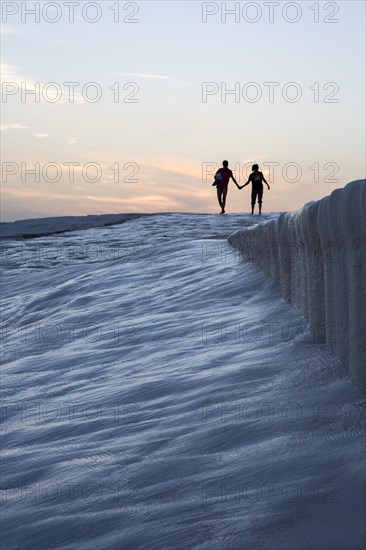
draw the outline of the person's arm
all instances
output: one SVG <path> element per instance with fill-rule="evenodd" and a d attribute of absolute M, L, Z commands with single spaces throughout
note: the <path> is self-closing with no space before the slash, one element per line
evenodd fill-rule
<path fill-rule="evenodd" d="M 233 175 L 233 174 L 230 176 L 233 181 L 236 185 L 239 190 L 239 188 L 238 184 L 234 176 Z"/>
<path fill-rule="evenodd" d="M 266 184 L 268 188 L 269 190 L 270 188 L 270 187 L 263 174 L 262 172 L 262 179 Z"/>
<path fill-rule="evenodd" d="M 238 186 L 237 182 L 234 176 L 232 171 L 230 169 L 229 182 L 231 178 L 232 179 L 238 188 Z"/>
<path fill-rule="evenodd" d="M 248 181 L 244 184 L 243 185 L 238 187 L 239 189 L 243 189 L 244 187 L 250 183 L 250 179 L 248 179 Z"/>

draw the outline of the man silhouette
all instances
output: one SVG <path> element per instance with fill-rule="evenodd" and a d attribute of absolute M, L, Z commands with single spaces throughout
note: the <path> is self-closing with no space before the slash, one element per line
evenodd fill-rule
<path fill-rule="evenodd" d="M 258 197 L 259 215 L 261 215 L 262 204 L 263 188 L 263 181 L 265 182 L 269 191 L 270 187 L 265 178 L 263 174 L 259 169 L 258 164 L 254 164 L 252 167 L 252 172 L 249 177 L 247 182 L 243 185 L 238 187 L 240 190 L 251 182 L 252 182 L 251 205 L 252 209 L 251 214 L 253 214 L 256 201 L 257 196 Z"/>
<path fill-rule="evenodd" d="M 228 184 L 231 178 L 239 189 L 237 182 L 233 175 L 232 171 L 228 167 L 229 162 L 225 159 L 222 163 L 223 167 L 218 170 L 215 175 L 215 182 L 212 184 L 217 186 L 217 196 L 219 204 L 221 208 L 220 214 L 224 214 L 225 210 L 226 200 L 228 188 Z"/>

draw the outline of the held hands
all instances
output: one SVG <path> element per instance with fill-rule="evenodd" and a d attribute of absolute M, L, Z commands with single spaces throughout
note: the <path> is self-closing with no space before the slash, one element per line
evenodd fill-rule
<path fill-rule="evenodd" d="M 239 186 L 236 182 L 236 185 L 239 190 L 243 189 L 247 184 L 248 186 L 248 183 L 244 184 L 241 186 Z M 270 187 L 267 183 L 268 190 L 270 190 Z"/>

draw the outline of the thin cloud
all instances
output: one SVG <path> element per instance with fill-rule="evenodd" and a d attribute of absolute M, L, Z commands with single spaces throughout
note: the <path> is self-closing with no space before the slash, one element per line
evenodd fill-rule
<path fill-rule="evenodd" d="M 170 80 L 173 78 L 165 75 L 152 74 L 138 73 L 117 73 L 118 76 L 124 76 L 141 78 L 156 79 Z"/>
<path fill-rule="evenodd" d="M 51 137 L 50 136 L 49 134 L 41 133 L 33 133 L 32 135 L 37 138 L 39 139 L 43 139 Z"/>
<path fill-rule="evenodd" d="M 18 73 L 19 67 L 8 65 L 7 63 L 1 62 L 0 67 L 0 78 L 3 84 L 11 83 L 16 84 L 18 88 L 15 93 L 21 93 L 22 86 L 30 90 L 34 90 L 36 83 L 39 84 L 41 101 L 45 84 L 36 79 L 32 81 L 27 77 L 22 76 Z M 54 104 L 62 104 L 69 103 L 68 99 L 69 97 L 69 90 L 60 85 L 62 95 L 61 99 Z M 80 92 L 75 91 L 73 95 L 75 104 L 85 104 L 85 100 Z"/>
<path fill-rule="evenodd" d="M 13 82 L 17 84 L 22 84 L 20 83 L 26 80 L 17 74 L 17 71 L 18 67 L 11 66 L 5 63 L 1 62 L 0 69 L 0 73 L 2 82 L 4 83 L 9 82 Z"/>
<path fill-rule="evenodd" d="M 141 165 L 145 165 L 149 169 L 154 171 L 155 180 L 157 173 L 165 172 L 171 174 L 176 174 L 182 176 L 186 176 L 200 179 L 202 171 L 202 164 L 197 161 L 195 162 L 190 159 L 179 157 L 159 157 L 155 156 L 152 158 L 147 158 L 140 161 Z"/>
<path fill-rule="evenodd" d="M 155 74 L 139 73 L 133 73 L 125 72 L 119 73 L 114 73 L 118 76 L 137 78 L 152 79 L 160 80 L 171 81 L 191 86 L 197 86 L 197 84 L 187 81 L 182 80 L 168 75 Z"/>
<path fill-rule="evenodd" d="M 5 131 L 11 129 L 27 129 L 27 127 L 23 125 L 19 124 L 9 124 L 5 125 L 1 125 L 0 128 L 1 131 Z"/>
<path fill-rule="evenodd" d="M 0 34 L 14 34 L 16 31 L 13 29 L 8 27 L 4 27 L 4 26 L 0 28 Z"/>

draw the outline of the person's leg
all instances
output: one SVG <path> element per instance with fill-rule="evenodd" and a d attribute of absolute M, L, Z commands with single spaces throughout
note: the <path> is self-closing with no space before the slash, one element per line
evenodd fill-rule
<path fill-rule="evenodd" d="M 222 191 L 222 210 L 224 214 L 225 212 L 226 201 L 227 193 L 228 189 L 227 188 L 223 188 Z"/>
<path fill-rule="evenodd" d="M 254 208 L 256 200 L 256 191 L 252 189 L 251 196 L 251 208 L 252 206 L 251 214 L 255 213 L 254 212 Z"/>
<path fill-rule="evenodd" d="M 221 208 L 222 209 L 223 209 L 222 198 L 221 200 L 222 194 L 222 188 L 218 187 L 217 188 L 217 197 L 219 204 Z"/>
<path fill-rule="evenodd" d="M 259 215 L 261 215 L 262 206 L 262 202 L 263 190 L 259 190 L 261 191 L 258 191 L 258 201 L 259 211 Z"/>

